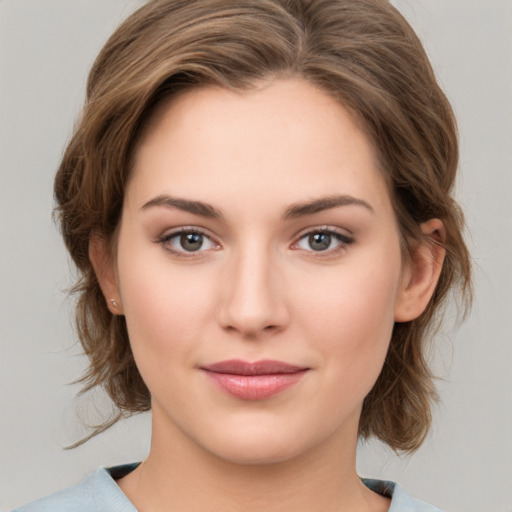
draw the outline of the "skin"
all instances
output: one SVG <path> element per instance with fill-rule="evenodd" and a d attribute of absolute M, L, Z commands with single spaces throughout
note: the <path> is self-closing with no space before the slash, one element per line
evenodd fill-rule
<path fill-rule="evenodd" d="M 153 432 L 150 453 L 145 463 L 117 483 L 140 511 L 186 511 L 387 510 L 390 501 L 363 487 L 354 468 L 358 425 L 362 403 L 381 371 L 395 321 L 409 321 L 423 312 L 434 290 L 444 254 L 438 245 L 419 244 L 410 264 L 402 262 L 397 225 L 388 191 L 377 166 L 374 149 L 355 118 L 335 100 L 307 82 L 296 79 L 280 79 L 261 84 L 244 94 L 213 87 L 183 93 L 158 109 L 137 147 L 132 175 L 127 187 L 114 264 L 99 236 L 91 240 L 91 258 L 111 312 L 125 315 L 136 363 L 152 395 Z M 265 400 L 247 401 L 224 393 L 206 376 L 201 366 L 233 358 L 249 361 L 272 359 L 307 368 L 303 378 L 295 385 Z M 205 234 L 199 250 L 186 252 L 179 231 L 182 227 Z M 442 240 L 443 224 L 435 218 L 421 226 L 425 234 Z M 329 247 L 318 251 L 308 235 L 332 232 Z M 317 204 L 317 212 L 301 206 L 333 196 L 344 198 L 339 205 Z M 197 201 L 209 205 L 212 210 L 197 208 Z M 116 298 L 117 308 L 107 301 Z"/>

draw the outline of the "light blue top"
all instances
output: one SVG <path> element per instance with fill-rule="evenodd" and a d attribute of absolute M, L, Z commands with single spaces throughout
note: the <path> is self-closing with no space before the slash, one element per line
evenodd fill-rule
<path fill-rule="evenodd" d="M 115 481 L 135 469 L 139 464 L 135 463 L 109 468 L 100 468 L 79 484 L 21 507 L 12 512 L 137 512 L 135 507 L 121 490 Z M 378 493 L 387 497 L 391 497 L 391 505 L 388 512 L 441 512 L 439 509 L 408 495 L 403 488 L 393 482 L 368 479 L 362 479 L 363 483 L 369 488 Z"/>

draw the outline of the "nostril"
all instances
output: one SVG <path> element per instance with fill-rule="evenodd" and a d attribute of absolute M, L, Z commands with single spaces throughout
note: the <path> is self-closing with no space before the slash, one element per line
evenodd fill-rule
<path fill-rule="evenodd" d="M 256 338 L 264 334 L 268 336 L 280 332 L 285 328 L 289 321 L 288 312 L 280 290 L 275 286 L 267 286 L 271 281 L 260 268 L 255 274 L 253 266 L 247 264 L 236 272 L 227 283 L 226 290 L 220 297 L 217 313 L 217 319 L 224 332 L 237 333 L 245 337 Z"/>

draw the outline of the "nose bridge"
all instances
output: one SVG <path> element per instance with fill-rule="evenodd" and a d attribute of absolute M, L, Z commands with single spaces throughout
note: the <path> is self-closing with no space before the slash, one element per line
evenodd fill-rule
<path fill-rule="evenodd" d="M 223 327 L 233 330 L 245 335 L 256 336 L 260 333 L 279 330 L 284 327 L 287 321 L 287 313 L 277 277 L 279 273 L 277 257 L 270 248 L 254 239 L 240 244 L 233 252 L 226 266 L 225 278 L 221 286 L 225 286 L 221 308 L 220 320 Z"/>

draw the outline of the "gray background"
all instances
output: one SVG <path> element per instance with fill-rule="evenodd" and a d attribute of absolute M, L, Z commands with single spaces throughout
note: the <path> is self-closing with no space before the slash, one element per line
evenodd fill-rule
<path fill-rule="evenodd" d="M 73 452 L 61 448 L 85 433 L 75 414 L 94 418 L 97 412 L 91 402 L 73 400 L 78 387 L 69 385 L 85 367 L 71 327 L 69 303 L 63 291 L 70 285 L 69 263 L 51 218 L 53 174 L 80 108 L 87 71 L 109 33 L 139 3 L 134 0 L 0 0 L 0 309 L 0 512 L 6 512 L 15 506 L 74 483 L 96 467 L 142 459 L 149 445 L 149 419 L 146 415 L 125 422 Z M 508 0 L 401 0 L 395 2 L 417 30 L 430 55 L 439 78 L 455 108 L 460 123 L 462 173 L 457 194 L 466 211 L 476 272 L 476 301 L 471 316 L 458 331 L 453 328 L 453 313 L 448 315 L 448 325 L 437 339 L 433 351 L 433 363 L 440 378 L 441 405 L 436 409 L 433 431 L 420 451 L 411 458 L 398 458 L 375 442 L 361 448 L 359 464 L 361 474 L 398 480 L 412 493 L 450 511 L 512 512 L 511 482 L 512 478 L 512 199 L 512 2 Z"/>

